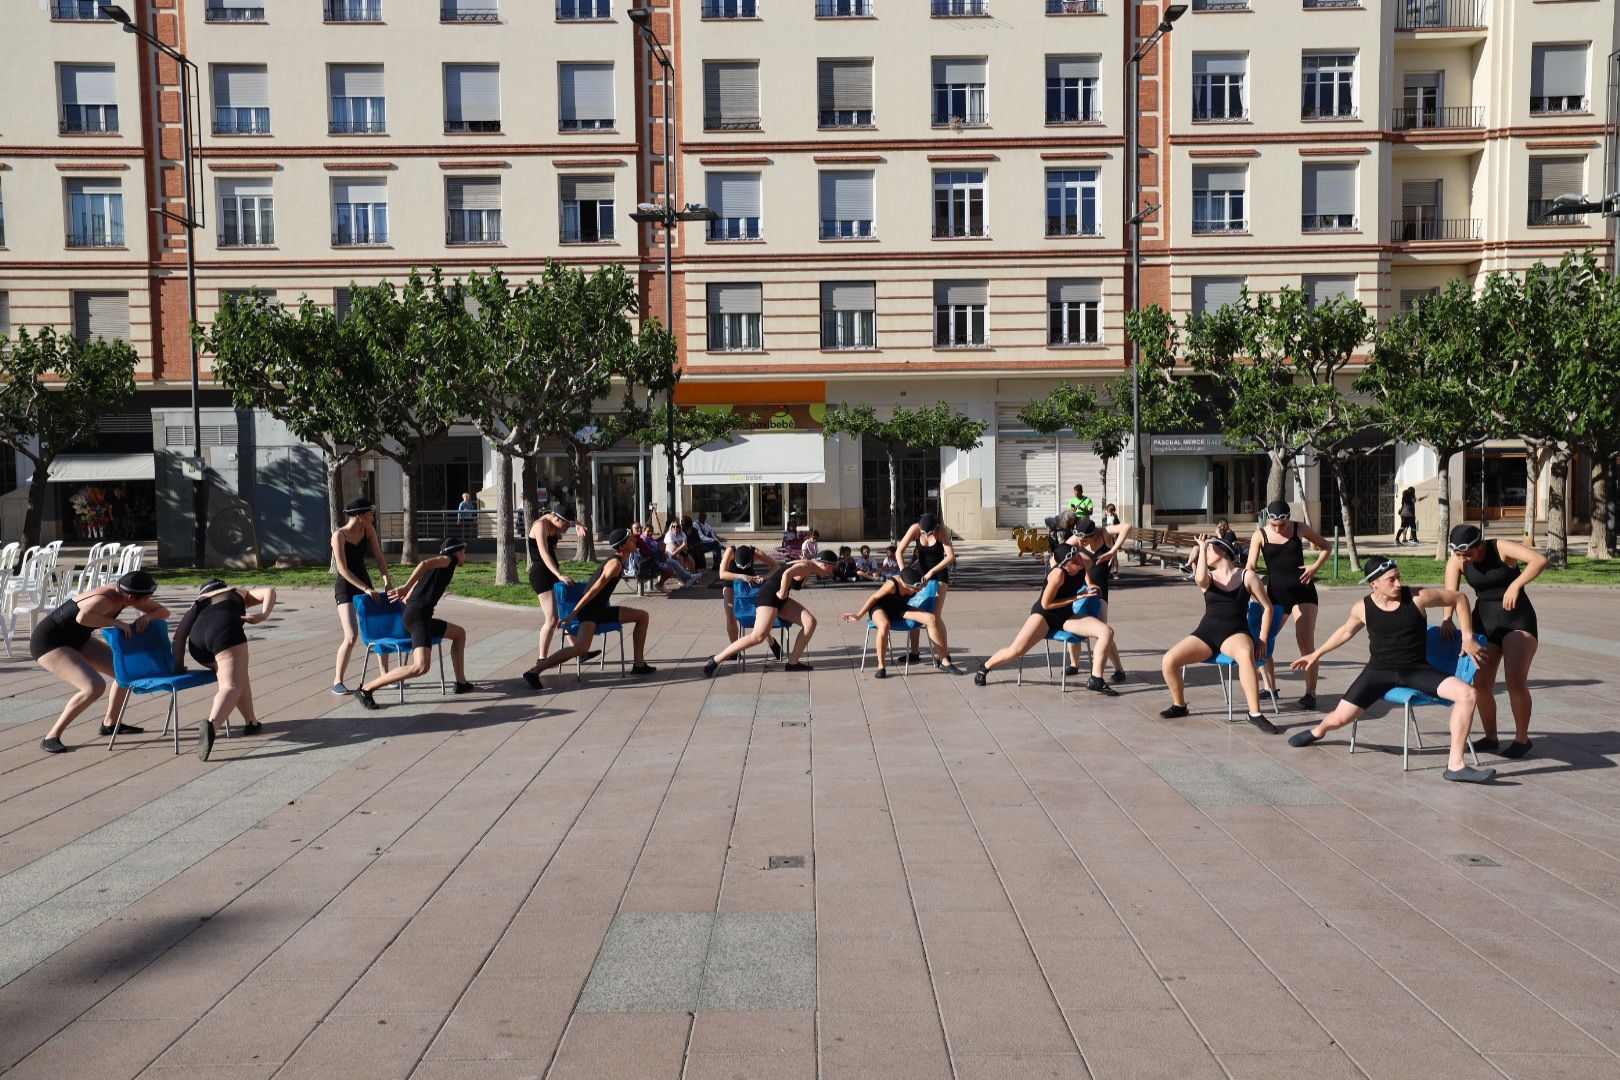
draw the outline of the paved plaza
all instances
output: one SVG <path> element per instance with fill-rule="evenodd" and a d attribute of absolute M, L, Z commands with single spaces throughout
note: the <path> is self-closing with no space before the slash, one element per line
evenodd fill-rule
<path fill-rule="evenodd" d="M 210 691 L 185 694 L 184 755 L 159 736 L 164 703 L 139 699 L 128 718 L 151 727 L 109 752 L 95 738 L 97 708 L 68 731 L 75 753 L 47 757 L 37 745 L 65 692 L 24 657 L 0 662 L 0 1069 L 8 1078 L 592 1080 L 1024 1080 L 1507 1077 L 1532 1080 L 1620 1078 L 1620 624 L 1606 590 L 1532 587 L 1544 634 L 1535 669 L 1535 750 L 1483 788 L 1442 782 L 1444 710 L 1420 714 L 1428 749 L 1402 774 L 1398 716 L 1365 721 L 1355 755 L 1341 734 L 1299 751 L 1242 723 L 1231 727 L 1211 667 L 1192 673 L 1191 718 L 1165 722 L 1158 654 L 1198 621 L 1198 592 L 1171 573 L 1131 570 L 1111 605 L 1131 678 L 1116 701 L 1048 680 L 1039 654 L 981 688 L 926 666 L 881 682 L 858 673 L 862 628 L 837 621 L 865 592 L 820 586 L 803 594 L 821 621 L 808 677 L 751 659 L 709 682 L 699 666 L 724 639 L 718 591 L 650 598 L 652 678 L 620 679 L 616 663 L 536 695 L 518 677 L 532 661 L 538 611 L 446 599 L 440 613 L 469 627 L 473 696 L 441 697 L 436 679 L 380 694 L 377 714 L 327 693 L 336 624 L 326 592 L 291 592 L 252 638 L 262 734 L 221 741 L 206 765 L 190 752 Z M 946 611 L 957 661 L 970 671 L 1024 620 L 1039 571 L 1006 557 L 952 593 Z M 1366 656 L 1364 637 L 1328 658 L 1321 705 L 1329 709 Z M 1359 591 L 1324 590 L 1323 638 Z"/>

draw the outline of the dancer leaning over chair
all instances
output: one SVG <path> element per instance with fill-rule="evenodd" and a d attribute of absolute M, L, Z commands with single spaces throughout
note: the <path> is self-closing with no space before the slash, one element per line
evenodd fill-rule
<path fill-rule="evenodd" d="M 528 559 L 528 580 L 542 610 L 542 624 L 539 631 L 537 663 L 549 654 L 554 634 L 559 625 L 557 606 L 552 586 L 557 583 L 575 583 L 561 570 L 556 551 L 561 535 L 571 530 L 582 538 L 586 533 L 585 527 L 575 521 L 575 507 L 569 503 L 559 503 L 532 523 L 526 539 Z M 531 672 L 526 672 L 524 678 L 535 689 L 539 688 L 538 676 L 530 679 Z"/>
<path fill-rule="evenodd" d="M 576 658 L 598 655 L 591 646 L 597 626 L 605 623 L 630 624 L 632 631 L 633 661 L 631 673 L 640 676 L 654 673 L 657 669 L 645 663 L 645 645 L 649 624 L 648 612 L 638 608 L 610 604 L 611 597 L 624 575 L 629 555 L 636 542 L 629 529 L 619 528 L 610 532 L 606 542 L 612 550 L 608 558 L 598 566 L 574 610 L 571 620 L 578 623 L 573 645 L 541 659 L 524 677 L 532 688 L 541 689 L 540 675 L 547 670 Z"/>
<path fill-rule="evenodd" d="M 435 617 L 435 609 L 458 568 L 466 562 L 466 542 L 449 538 L 441 544 L 440 554 L 420 561 L 403 587 L 390 593 L 389 600 L 405 603 L 403 623 L 411 638 L 412 648 L 410 661 L 380 675 L 354 692 L 362 707 L 374 710 L 380 708 L 374 697 L 376 691 L 392 684 L 423 675 L 431 669 L 434 641 L 441 638 L 450 641 L 456 695 L 472 692 L 476 687 L 466 679 L 464 665 L 466 630 L 460 626 Z"/>
<path fill-rule="evenodd" d="M 713 678 L 724 661 L 753 647 L 769 641 L 777 618 L 799 626 L 800 630 L 784 671 L 809 671 L 813 666 L 801 660 L 817 624 L 815 617 L 798 601 L 790 598 L 790 592 L 801 587 L 807 579 L 828 577 L 833 573 L 838 560 L 835 552 L 825 551 L 814 557 L 779 566 L 762 581 L 756 594 L 756 612 L 754 626 L 705 663 L 703 671 L 706 677 Z"/>
<path fill-rule="evenodd" d="M 273 587 L 232 588 L 221 579 L 212 579 L 199 588 L 199 595 L 178 626 L 173 641 L 175 672 L 183 670 L 187 651 L 197 663 L 217 673 L 217 688 L 209 716 L 200 722 L 197 756 L 207 762 L 218 730 L 234 708 L 244 718 L 243 735 L 254 735 L 262 729 L 254 708 L 249 671 L 249 648 L 244 626 L 262 623 L 274 610 L 277 593 Z M 251 614 L 246 611 L 249 605 L 259 608 Z"/>
<path fill-rule="evenodd" d="M 357 595 L 369 595 L 380 604 L 391 585 L 390 573 L 375 527 L 376 504 L 368 498 L 356 498 L 345 506 L 346 522 L 331 535 L 331 550 L 337 577 L 334 587 L 334 597 L 343 638 L 336 656 L 334 682 L 330 691 L 335 695 L 348 695 L 350 691 L 346 684 L 346 670 L 354 647 L 359 640 L 358 626 L 352 602 Z M 374 559 L 381 573 L 384 590 L 375 590 L 365 564 L 368 557 Z M 383 668 L 387 670 L 387 659 L 382 659 Z"/>
<path fill-rule="evenodd" d="M 1090 557 L 1080 544 L 1067 544 L 1063 561 L 1048 572 L 1041 595 L 1032 606 L 1030 614 L 1011 643 L 986 660 L 974 674 L 975 685 L 984 686 L 990 671 L 1020 658 L 1054 631 L 1061 629 L 1079 635 L 1094 638 L 1092 653 L 1092 671 L 1085 689 L 1115 698 L 1118 694 L 1102 677 L 1103 667 L 1114 633 L 1105 621 L 1095 616 L 1078 616 L 1072 610 L 1076 600 L 1097 596 L 1097 586 L 1087 581 Z"/>
<path fill-rule="evenodd" d="M 736 642 L 740 631 L 735 615 L 734 598 L 734 582 L 742 581 L 757 587 L 778 568 L 777 560 L 748 544 L 726 547 L 721 559 L 719 577 L 724 586 L 722 592 L 728 641 Z M 772 635 L 766 641 L 775 660 L 780 660 L 780 646 Z"/>
<path fill-rule="evenodd" d="M 914 565 L 887 579 L 856 612 L 847 612 L 842 615 L 844 621 L 855 622 L 869 618 L 876 627 L 877 668 L 875 678 L 886 678 L 889 639 L 892 627 L 899 622 L 909 620 L 919 624 L 927 631 L 935 657 L 935 667 L 953 674 L 963 673 L 950 659 L 945 623 L 937 611 L 922 611 L 909 606 L 910 600 L 926 586 L 922 570 Z"/>
<path fill-rule="evenodd" d="M 29 644 L 30 656 L 49 673 L 67 683 L 75 690 L 40 745 L 48 753 L 60 753 L 72 749 L 61 742 L 61 736 L 72 721 L 106 692 L 106 680 L 114 677 L 111 649 L 91 633 L 96 628 L 117 627 L 123 634 L 142 633 L 152 620 L 169 618 L 169 609 L 152 599 L 157 582 L 145 571 L 133 571 L 120 577 L 116 583 L 85 591 L 69 598 L 38 622 L 32 632 Z M 110 737 L 128 690 L 115 684 L 100 733 L 101 737 Z M 127 606 L 140 613 L 131 625 L 117 618 Z M 141 734 L 143 729 L 133 725 L 116 723 L 118 734 Z"/>
<path fill-rule="evenodd" d="M 941 618 L 950 586 L 951 567 L 956 563 L 957 557 L 949 528 L 940 525 L 936 514 L 924 513 L 906 532 L 897 546 L 903 565 L 909 544 L 916 543 L 915 564 L 922 572 L 922 582 L 937 581 L 937 597 L 934 603 L 934 613 Z M 920 660 L 918 630 L 908 632 L 908 661 L 914 663 Z"/>
<path fill-rule="evenodd" d="M 1091 518 L 1083 517 L 1076 521 L 1070 535 L 1070 543 L 1080 545 L 1089 555 L 1091 560 L 1087 567 L 1087 581 L 1094 586 L 1100 606 L 1097 617 L 1105 623 L 1109 623 L 1109 596 L 1110 580 L 1116 567 L 1120 551 L 1129 536 L 1130 526 L 1122 523 L 1108 526 L 1098 526 Z M 1128 675 L 1123 668 L 1115 637 L 1111 636 L 1105 648 L 1105 660 L 1113 665 L 1114 671 L 1111 681 L 1117 684 L 1127 681 Z M 1071 647 L 1071 660 L 1078 661 L 1078 645 Z M 1078 674 L 1076 663 L 1070 663 L 1068 675 Z"/>
<path fill-rule="evenodd" d="M 1256 661 L 1264 657 L 1265 644 L 1271 637 L 1272 608 L 1257 573 L 1240 565 L 1241 549 L 1232 542 L 1218 537 L 1199 536 L 1193 564 L 1194 581 L 1204 593 L 1205 614 L 1193 633 L 1170 648 L 1164 655 L 1161 669 L 1173 703 L 1159 714 L 1167 720 L 1187 716 L 1183 668 L 1223 653 L 1235 661 L 1246 701 L 1248 723 L 1271 735 L 1280 732 L 1261 711 Z M 1258 643 L 1250 634 L 1247 611 L 1251 599 L 1262 606 L 1261 631 Z"/>
<path fill-rule="evenodd" d="M 1315 529 L 1290 521 L 1290 507 L 1285 501 L 1275 500 L 1267 505 L 1262 526 L 1251 538 L 1248 567 L 1258 568 L 1260 556 L 1264 555 L 1267 570 L 1265 578 L 1270 603 L 1294 618 L 1297 647 L 1301 655 L 1311 654 L 1315 647 L 1315 632 L 1319 601 L 1314 579 L 1326 561 L 1330 549 L 1327 542 Z M 1302 709 L 1316 708 L 1317 665 L 1304 665 L 1305 691 L 1298 702 Z M 1307 567 L 1304 563 L 1303 540 L 1309 540 L 1317 550 L 1315 561 Z M 1277 686 L 1274 658 L 1268 655 L 1267 662 L 1272 688 Z M 1290 665 L 1297 670 L 1301 665 Z"/>
<path fill-rule="evenodd" d="M 1478 525 L 1466 524 L 1453 528 L 1448 539 L 1449 556 L 1444 587 L 1456 590 L 1464 577 L 1476 594 L 1472 625 L 1488 637 L 1474 682 L 1484 736 L 1473 743 L 1475 751 L 1501 752 L 1504 757 L 1518 760 L 1532 749 L 1529 734 L 1532 704 L 1527 675 L 1538 648 L 1538 619 L 1524 587 L 1546 568 L 1547 556 L 1515 541 L 1485 539 Z M 1505 748 L 1500 747 L 1494 686 L 1498 668 L 1503 666 L 1515 727 L 1514 740 Z M 1448 641 L 1453 637 L 1454 623 L 1450 613 L 1441 628 Z"/>

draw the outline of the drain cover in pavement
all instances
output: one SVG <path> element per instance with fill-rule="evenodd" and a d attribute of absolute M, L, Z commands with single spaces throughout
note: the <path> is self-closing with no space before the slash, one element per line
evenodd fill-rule
<path fill-rule="evenodd" d="M 769 869 L 790 868 L 805 868 L 805 857 L 801 855 L 774 855 L 769 857 Z"/>

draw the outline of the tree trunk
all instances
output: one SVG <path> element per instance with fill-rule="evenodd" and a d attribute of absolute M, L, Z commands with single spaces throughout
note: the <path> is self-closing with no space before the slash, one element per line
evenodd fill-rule
<path fill-rule="evenodd" d="M 1608 560 L 1610 556 L 1611 537 L 1608 526 L 1609 472 L 1607 455 L 1600 450 L 1594 457 L 1591 469 L 1591 527 L 1589 537 L 1588 558 L 1594 560 Z"/>
<path fill-rule="evenodd" d="M 1439 464 L 1438 476 L 1440 488 L 1438 499 L 1438 517 L 1437 524 L 1435 558 L 1443 564 L 1448 557 L 1447 544 L 1452 523 L 1451 518 L 1451 462 L 1452 453 L 1449 448 L 1435 447 Z"/>
<path fill-rule="evenodd" d="M 899 523 L 901 519 L 899 497 L 899 478 L 898 457 L 893 445 L 885 443 L 885 449 L 888 468 L 889 490 L 889 535 L 891 542 L 897 543 L 900 536 Z M 903 558 L 904 552 L 897 552 L 897 556 Z"/>
<path fill-rule="evenodd" d="M 1560 445 L 1553 450 L 1549 488 L 1549 516 L 1546 543 L 1544 550 L 1552 567 L 1561 568 L 1568 564 L 1568 504 L 1570 461 L 1570 451 L 1567 447 Z"/>
<path fill-rule="evenodd" d="M 539 503 L 537 466 L 535 457 L 524 457 L 523 462 L 523 473 L 520 488 L 524 516 L 523 520 L 524 526 L 523 533 L 526 538 L 530 529 L 543 511 Z M 529 567 L 528 544 L 524 543 L 525 567 Z"/>
<path fill-rule="evenodd" d="M 1328 459 L 1335 485 L 1339 516 L 1342 526 L 1346 548 L 1351 568 L 1359 573 L 1361 569 L 1361 563 L 1358 552 L 1351 505 L 1347 490 L 1345 462 L 1336 456 Z"/>
<path fill-rule="evenodd" d="M 1104 457 L 1101 461 L 1101 500 L 1099 504 L 1105 514 L 1108 501 L 1108 490 L 1107 486 L 1108 468 L 1111 460 Z"/>
<path fill-rule="evenodd" d="M 343 488 L 341 471 L 343 460 L 331 454 L 324 454 L 327 488 L 327 498 L 330 528 L 334 531 L 343 525 L 345 518 Z"/>
<path fill-rule="evenodd" d="M 1270 464 L 1266 485 L 1266 498 L 1268 503 L 1283 499 L 1287 472 L 1285 459 L 1280 450 L 1267 451 Z"/>
<path fill-rule="evenodd" d="M 404 565 L 413 567 L 419 560 L 417 537 L 417 516 L 421 501 L 420 475 L 416 467 L 415 454 L 410 454 L 402 461 L 398 462 L 404 473 L 404 482 L 401 489 L 402 511 L 402 540 L 401 561 Z"/>
<path fill-rule="evenodd" d="M 569 451 L 575 474 L 578 521 L 584 528 L 584 534 L 578 542 L 576 556 L 580 561 L 596 562 L 594 523 L 594 496 L 591 472 L 591 451 L 582 445 L 570 444 Z"/>
<path fill-rule="evenodd" d="M 1303 463 L 1296 457 L 1294 471 L 1301 500 L 1301 518 L 1306 527 L 1314 527 L 1309 510 L 1309 503 L 1304 496 L 1306 488 L 1304 480 Z"/>
<path fill-rule="evenodd" d="M 496 573 L 495 584 L 500 585 L 517 585 L 516 565 L 512 519 L 512 500 L 513 454 L 509 447 L 496 445 L 496 476 L 497 496 L 496 503 L 497 521 L 495 526 L 496 548 Z"/>
<path fill-rule="evenodd" d="M 34 468 L 28 491 L 26 510 L 19 551 L 25 552 L 30 548 L 38 545 L 40 541 L 45 498 L 47 492 L 49 460 L 33 459 Z"/>

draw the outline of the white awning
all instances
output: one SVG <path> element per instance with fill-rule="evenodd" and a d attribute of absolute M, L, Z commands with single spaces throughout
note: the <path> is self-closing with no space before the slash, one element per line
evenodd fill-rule
<path fill-rule="evenodd" d="M 152 452 L 119 454 L 61 454 L 50 463 L 48 478 L 50 482 L 67 482 L 88 483 L 145 480 L 155 480 L 155 460 Z"/>
<path fill-rule="evenodd" d="M 773 483 L 820 483 L 826 480 L 826 440 L 818 433 L 790 432 L 770 432 L 738 437 L 734 443 L 716 442 L 698 449 L 687 460 L 684 467 L 685 482 L 690 485 Z"/>

